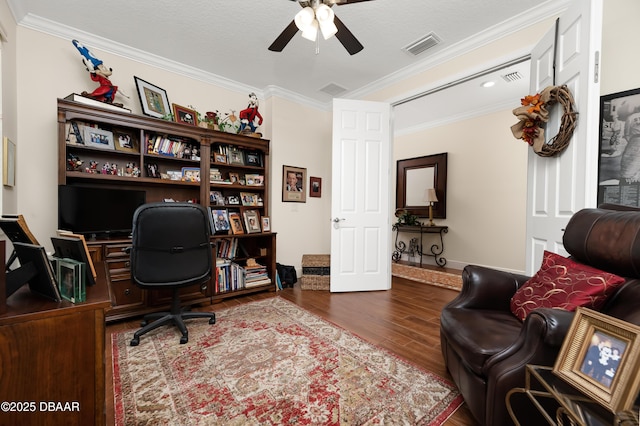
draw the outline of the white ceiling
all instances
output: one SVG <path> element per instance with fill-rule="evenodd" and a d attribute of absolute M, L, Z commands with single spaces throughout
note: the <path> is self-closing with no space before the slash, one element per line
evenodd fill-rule
<path fill-rule="evenodd" d="M 331 83 L 345 89 L 338 97 L 359 97 L 415 72 L 427 69 L 448 56 L 452 57 L 527 25 L 554 15 L 565 8 L 568 0 L 375 0 L 333 7 L 336 14 L 364 46 L 364 50 L 351 57 L 335 37 L 318 42 L 319 54 L 315 53 L 316 45 L 297 34 L 281 53 L 266 49 L 301 9 L 297 2 L 288 0 L 112 0 L 107 2 L 95 0 L 7 0 L 18 24 L 59 35 L 77 38 L 92 50 L 107 50 L 106 46 L 112 46 L 114 52 L 130 51 L 132 56 L 141 53 L 155 57 L 157 62 L 177 63 L 208 74 L 221 81 L 231 81 L 261 93 L 271 90 L 325 107 L 330 105 L 332 96 L 320 90 Z M 493 77 L 497 83 L 492 90 L 479 88 L 479 81 L 473 80 L 456 86 L 467 100 L 472 96 L 481 104 L 472 106 L 477 110 L 504 103 L 508 98 L 516 103 L 528 88 L 528 67 L 527 63 L 514 65 L 523 75 L 523 82 L 507 85 L 499 76 L 511 71 L 507 69 L 482 77 L 482 81 Z M 429 101 L 422 100 L 418 114 L 401 118 L 401 109 L 396 107 L 396 131 L 462 114 L 461 105 L 449 90 L 428 96 Z M 401 49 L 433 31 L 443 42 L 416 57 Z M 403 109 L 409 111 L 409 103 Z"/>

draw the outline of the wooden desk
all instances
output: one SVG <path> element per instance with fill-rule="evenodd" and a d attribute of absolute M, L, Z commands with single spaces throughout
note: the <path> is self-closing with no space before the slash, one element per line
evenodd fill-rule
<path fill-rule="evenodd" d="M 26 285 L 7 299 L 5 312 L 0 315 L 0 425 L 105 425 L 105 312 L 111 305 L 103 264 L 97 268 L 98 277 L 96 286 L 87 287 L 87 302 L 74 305 L 66 301 L 57 303 L 32 294 Z"/>

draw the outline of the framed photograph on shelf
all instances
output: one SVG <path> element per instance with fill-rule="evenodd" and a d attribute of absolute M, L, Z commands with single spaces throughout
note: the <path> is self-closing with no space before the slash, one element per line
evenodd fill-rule
<path fill-rule="evenodd" d="M 248 151 L 246 152 L 245 153 L 245 165 L 249 166 L 262 167 L 263 165 L 262 159 L 262 155 L 260 151 Z"/>
<path fill-rule="evenodd" d="M 306 202 L 306 168 L 303 168 L 283 165 L 282 202 Z"/>
<path fill-rule="evenodd" d="M 166 173 L 171 181 L 181 181 L 182 179 L 182 170 L 168 170 Z"/>
<path fill-rule="evenodd" d="M 312 197 L 321 197 L 322 189 L 322 179 L 318 177 L 310 177 L 310 187 L 309 196 Z"/>
<path fill-rule="evenodd" d="M 243 151 L 234 146 L 230 146 L 229 149 L 228 159 L 228 163 L 232 165 L 245 165 L 244 160 L 244 155 Z"/>
<path fill-rule="evenodd" d="M 231 195 L 227 197 L 227 204 L 232 205 L 240 205 L 240 200 L 238 196 L 234 195 Z"/>
<path fill-rule="evenodd" d="M 114 150 L 113 132 L 102 129 L 87 126 L 84 129 L 84 135 L 85 145 L 91 147 L 110 150 Z"/>
<path fill-rule="evenodd" d="M 608 203 L 618 204 L 636 207 L 640 207 L 640 151 L 636 148 L 640 143 L 640 88 L 607 95 L 600 97 L 600 132 L 598 166 L 598 185 L 597 204 Z"/>
<path fill-rule="evenodd" d="M 225 200 L 223 194 L 219 191 L 210 191 L 210 203 L 216 205 L 225 205 Z"/>
<path fill-rule="evenodd" d="M 246 185 L 249 186 L 264 186 L 264 177 L 263 175 L 255 174 L 246 174 L 245 177 Z"/>
<path fill-rule="evenodd" d="M 146 166 L 146 173 L 147 177 L 156 178 L 161 178 L 161 174 L 159 170 L 158 165 L 157 163 L 146 163 L 145 168 Z"/>
<path fill-rule="evenodd" d="M 640 377 L 637 373 L 640 357 L 640 327 L 586 308 L 579 307 L 576 311 L 575 315 L 555 363 L 553 372 L 565 381 L 612 412 L 618 412 L 632 408 L 640 387 Z"/>
<path fill-rule="evenodd" d="M 178 123 L 186 124 L 196 126 L 198 125 L 197 114 L 195 110 L 173 103 L 172 108 L 174 116 L 174 121 Z"/>
<path fill-rule="evenodd" d="M 245 210 L 243 213 L 245 224 L 246 229 L 248 234 L 254 233 L 258 233 L 262 232 L 261 228 L 261 224 L 259 212 L 256 210 Z"/>
<path fill-rule="evenodd" d="M 217 163 L 226 164 L 227 162 L 227 156 L 224 154 L 218 153 L 214 153 L 214 162 Z"/>
<path fill-rule="evenodd" d="M 121 131 L 116 131 L 114 144 L 117 151 L 127 152 L 134 153 L 139 153 L 139 145 L 137 137 L 133 133 L 129 132 Z"/>
<path fill-rule="evenodd" d="M 230 212 L 229 215 L 229 220 L 231 229 L 233 234 L 244 234 L 244 229 L 242 224 L 242 220 L 239 213 L 235 212 Z"/>
<path fill-rule="evenodd" d="M 270 224 L 270 218 L 265 216 L 264 215 L 261 219 L 262 223 L 262 232 L 270 232 L 271 229 Z"/>
<path fill-rule="evenodd" d="M 135 81 L 142 108 L 142 112 L 146 115 L 157 118 L 163 118 L 171 114 L 171 108 L 168 100 L 167 93 L 165 90 L 146 81 L 134 76 Z"/>
<path fill-rule="evenodd" d="M 227 233 L 231 229 L 229 221 L 228 210 L 224 209 L 216 209 L 209 207 L 212 226 L 212 231 L 215 233 Z"/>
<path fill-rule="evenodd" d="M 182 170 L 182 180 L 188 182 L 200 182 L 200 169 L 196 167 L 183 167 Z"/>
<path fill-rule="evenodd" d="M 240 192 L 240 196 L 241 200 L 243 206 L 259 206 L 258 202 L 259 198 L 258 194 L 254 193 L 242 192 Z"/>
<path fill-rule="evenodd" d="M 233 184 L 239 184 L 240 178 L 239 179 L 239 174 L 234 172 L 230 172 L 229 175 L 229 181 Z"/>

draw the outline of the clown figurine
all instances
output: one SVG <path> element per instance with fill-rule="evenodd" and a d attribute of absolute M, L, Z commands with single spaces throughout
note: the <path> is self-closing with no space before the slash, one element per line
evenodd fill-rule
<path fill-rule="evenodd" d="M 83 45 L 77 40 L 72 40 L 72 42 L 83 57 L 83 62 L 87 70 L 90 74 L 90 78 L 99 84 L 99 87 L 90 93 L 83 91 L 82 96 L 118 106 L 122 106 L 122 104 L 115 104 L 113 103 L 118 87 L 112 84 L 109 79 L 112 74 L 112 69 L 105 66 L 102 61 L 97 58 Z"/>
<path fill-rule="evenodd" d="M 252 92 L 249 95 L 249 103 L 247 108 L 240 111 L 239 115 L 240 119 L 240 133 L 248 133 L 248 130 L 245 130 L 248 125 L 251 131 L 250 133 L 255 133 L 257 126 L 261 125 L 263 121 L 263 118 L 258 111 L 258 100 L 256 94 Z M 255 122 L 257 119 L 257 125 Z"/>

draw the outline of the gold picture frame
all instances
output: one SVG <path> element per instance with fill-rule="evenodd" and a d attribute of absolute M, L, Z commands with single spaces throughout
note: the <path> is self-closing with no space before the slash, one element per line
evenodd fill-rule
<path fill-rule="evenodd" d="M 15 143 L 11 141 L 8 137 L 3 137 L 3 186 L 13 187 L 15 186 L 16 164 L 16 147 Z"/>
<path fill-rule="evenodd" d="M 556 375 L 613 413 L 632 408 L 640 386 L 640 377 L 637 373 L 640 359 L 640 327 L 586 308 L 578 307 L 553 369 Z"/>
<path fill-rule="evenodd" d="M 303 168 L 284 165 L 283 168 L 282 193 L 282 202 L 299 202 L 306 203 L 306 191 L 307 193 L 306 183 L 307 169 Z"/>

